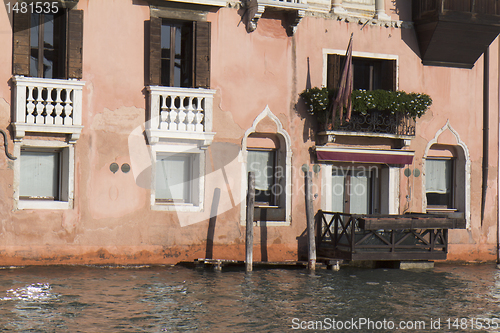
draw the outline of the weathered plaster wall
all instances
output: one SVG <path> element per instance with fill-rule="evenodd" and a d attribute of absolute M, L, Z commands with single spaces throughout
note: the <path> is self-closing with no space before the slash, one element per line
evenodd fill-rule
<path fill-rule="evenodd" d="M 268 104 L 292 139 L 292 221 L 290 226 L 255 228 L 254 260 L 274 260 L 297 259 L 299 246 L 303 245 L 305 222 L 302 164 L 314 164 L 308 149 L 314 145 L 314 122 L 298 101 L 298 94 L 307 87 L 322 85 L 323 48 L 346 49 L 350 32 L 354 32 L 354 51 L 399 55 L 399 88 L 406 91 L 427 92 L 435 101 L 430 112 L 419 120 L 416 137 L 409 148 L 416 151 L 413 168 L 420 165 L 424 147 L 448 119 L 469 147 L 472 161 L 472 180 L 481 178 L 481 136 L 482 60 L 471 70 L 424 67 L 414 49 L 418 50 L 413 30 L 368 26 L 361 30 L 358 24 L 308 17 L 303 18 L 294 37 L 287 36 L 281 15 L 264 13 L 254 33 L 247 33 L 236 9 L 222 8 L 208 15 L 212 29 L 211 88 L 217 91 L 214 100 L 214 130 L 217 134 L 206 155 L 205 207 L 202 213 L 180 213 L 151 210 L 148 168 L 138 177 L 133 171 L 112 173 L 108 168 L 112 162 L 133 164 L 137 150 L 149 155 L 145 141 L 138 147 L 130 147 L 130 134 L 146 121 L 145 66 L 147 54 L 145 34 L 150 7 L 131 1 L 80 1 L 78 7 L 84 10 L 83 90 L 83 132 L 75 147 L 75 208 L 67 211 L 13 211 L 12 167 L 5 157 L 0 158 L 0 201 L 2 210 L 0 234 L 0 265 L 62 263 L 169 264 L 206 256 L 210 212 L 216 212 L 213 246 L 213 258 L 244 260 L 244 227 L 240 223 L 241 163 L 237 159 L 244 133 Z M 496 240 L 496 166 L 496 126 L 498 86 L 497 50 L 491 50 L 491 162 L 487 217 L 482 227 L 478 221 L 480 202 L 480 181 L 473 181 L 473 220 L 471 231 L 451 231 L 451 259 L 491 259 Z M 5 8 L 0 8 L 0 128 L 9 128 L 11 100 L 8 82 L 11 76 L 12 32 Z M 415 181 L 409 210 L 418 211 L 421 206 L 421 184 Z M 391 17 L 408 15 L 408 8 L 390 8 Z M 401 181 L 401 203 L 405 203 L 406 183 Z M 314 183 L 320 195 L 321 177 L 315 173 Z M 315 209 L 321 209 L 319 197 L 315 202 Z M 220 190 L 220 202 L 212 200 Z"/>

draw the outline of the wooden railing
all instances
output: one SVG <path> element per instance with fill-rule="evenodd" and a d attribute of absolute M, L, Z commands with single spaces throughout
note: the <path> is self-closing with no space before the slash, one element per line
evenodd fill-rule
<path fill-rule="evenodd" d="M 448 246 L 448 229 L 455 228 L 462 228 L 466 225 L 461 218 L 449 218 L 445 216 L 439 216 L 423 214 L 409 215 L 358 215 L 333 212 L 319 211 L 317 215 L 318 235 L 317 249 L 318 257 L 351 260 L 435 260 L 446 259 Z"/>

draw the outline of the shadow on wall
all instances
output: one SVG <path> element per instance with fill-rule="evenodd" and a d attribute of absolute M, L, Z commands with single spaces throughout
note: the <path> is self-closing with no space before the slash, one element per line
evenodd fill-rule
<path fill-rule="evenodd" d="M 392 7 L 390 11 L 398 15 L 401 21 L 410 22 L 412 21 L 412 2 L 405 0 L 392 0 Z M 409 28 L 401 27 L 401 38 L 414 53 L 420 58 L 420 52 L 418 43 L 415 29 L 413 27 Z"/>
<path fill-rule="evenodd" d="M 307 111 L 306 106 L 302 97 L 298 97 L 298 100 L 294 107 L 295 112 L 300 118 L 304 120 L 303 133 L 303 142 L 305 143 L 310 140 L 315 142 L 315 134 L 318 130 L 317 126 L 317 122 L 316 122 L 314 117 Z M 307 72 L 306 76 L 305 89 L 309 89 L 312 88 L 311 80 L 310 67 L 309 57 L 307 57 Z M 302 91 L 297 92 L 299 95 Z"/>
<path fill-rule="evenodd" d="M 214 190 L 210 216 L 207 233 L 206 253 L 205 258 L 208 259 L 213 259 L 213 246 L 215 230 L 217 217 L 218 208 L 220 199 L 220 195 L 221 191 L 220 188 L 215 188 Z"/>
<path fill-rule="evenodd" d="M 307 225 L 304 230 L 297 238 L 297 255 L 299 261 L 308 261 L 308 244 Z M 322 215 L 317 211 L 314 217 L 315 228 L 316 232 L 315 239 L 316 248 L 318 247 L 320 239 L 322 238 Z"/>
<path fill-rule="evenodd" d="M 297 252 L 298 260 L 301 261 L 307 261 L 308 259 L 308 245 L 307 228 L 296 238 L 297 240 Z"/>

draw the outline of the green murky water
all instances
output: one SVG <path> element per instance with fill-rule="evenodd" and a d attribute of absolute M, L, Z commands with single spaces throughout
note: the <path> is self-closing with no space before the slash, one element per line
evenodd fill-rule
<path fill-rule="evenodd" d="M 0 270 L 0 330 L 8 332 L 283 332 L 291 331 L 386 332 L 400 331 L 405 332 L 500 332 L 500 272 L 494 265 L 460 266 L 445 265 L 430 271 L 406 271 L 386 269 L 365 269 L 343 268 L 338 272 L 322 270 L 312 273 L 302 270 L 260 270 L 248 274 L 242 271 L 227 271 L 219 272 L 166 267 L 143 268 L 51 267 L 31 267 Z"/>

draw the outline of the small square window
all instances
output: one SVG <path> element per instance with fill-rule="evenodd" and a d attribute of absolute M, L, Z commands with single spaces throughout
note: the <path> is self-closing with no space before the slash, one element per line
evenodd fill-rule
<path fill-rule="evenodd" d="M 191 183 L 192 179 L 192 157 L 187 154 L 176 154 L 172 155 L 158 155 L 156 163 L 156 202 L 161 203 L 192 203 Z"/>
<path fill-rule="evenodd" d="M 197 150 L 194 152 L 166 152 L 160 151 L 156 153 L 156 159 L 154 167 L 154 176 L 151 203 L 154 210 L 198 211 L 202 209 L 202 198 L 204 182 L 202 174 L 204 160 L 203 153 Z"/>
<path fill-rule="evenodd" d="M 60 151 L 21 151 L 21 174 L 19 195 L 21 199 L 32 199 L 55 200 L 59 200 L 60 196 Z"/>
<path fill-rule="evenodd" d="M 23 142 L 24 146 L 15 145 L 15 155 L 19 157 L 14 163 L 15 175 L 14 175 L 16 187 L 14 198 L 16 202 L 16 209 L 73 209 L 74 172 L 74 145 L 60 142 L 33 141 L 27 140 Z"/>

